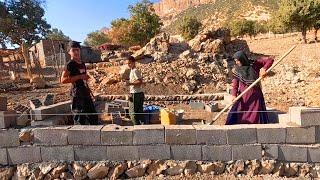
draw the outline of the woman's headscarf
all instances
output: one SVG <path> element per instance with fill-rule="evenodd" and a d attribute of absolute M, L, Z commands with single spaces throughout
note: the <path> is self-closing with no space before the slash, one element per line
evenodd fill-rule
<path fill-rule="evenodd" d="M 235 69 L 234 76 L 240 80 L 242 82 L 249 86 L 250 85 L 258 79 L 258 76 L 256 72 L 252 66 L 253 61 L 250 60 L 243 51 L 239 51 L 235 53 L 233 57 L 234 59 L 238 59 L 241 62 L 242 66 L 236 66 Z"/>

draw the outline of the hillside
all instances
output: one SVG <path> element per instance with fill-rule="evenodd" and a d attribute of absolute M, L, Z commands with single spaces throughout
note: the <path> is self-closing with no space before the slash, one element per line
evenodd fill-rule
<path fill-rule="evenodd" d="M 164 6 L 160 12 L 156 10 L 156 11 L 162 18 L 164 25 L 165 30 L 173 34 L 177 34 L 179 25 L 180 25 L 182 19 L 186 17 L 195 17 L 203 23 L 205 27 L 210 26 L 221 26 L 235 19 L 241 19 L 243 18 L 252 20 L 265 21 L 269 19 L 272 12 L 278 8 L 278 0 L 267 0 L 263 1 L 251 0 L 244 0 L 240 1 L 236 0 L 222 0 L 212 1 L 206 0 L 204 1 L 196 1 L 199 2 L 205 2 L 202 4 L 198 3 L 194 3 L 184 10 L 185 5 L 179 9 L 180 6 L 173 8 L 170 6 Z M 171 0 L 165 0 L 167 2 Z M 164 9 L 166 7 L 169 9 Z M 157 4 L 154 6 L 157 7 Z"/>

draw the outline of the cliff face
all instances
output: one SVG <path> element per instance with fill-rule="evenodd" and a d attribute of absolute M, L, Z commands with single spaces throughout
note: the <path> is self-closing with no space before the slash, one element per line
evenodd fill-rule
<path fill-rule="evenodd" d="M 191 7 L 193 7 L 202 4 L 213 3 L 217 0 L 162 0 L 158 3 L 154 4 L 154 8 L 156 13 L 160 16 L 162 17 L 168 15 L 172 13 L 178 13 L 183 11 Z"/>

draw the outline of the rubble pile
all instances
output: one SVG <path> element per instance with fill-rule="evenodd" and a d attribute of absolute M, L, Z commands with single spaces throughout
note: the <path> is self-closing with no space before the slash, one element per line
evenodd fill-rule
<path fill-rule="evenodd" d="M 319 177 L 320 171 L 319 172 L 320 167 L 318 165 L 314 165 L 302 163 L 283 163 L 272 160 L 262 160 L 242 161 L 242 160 L 226 162 L 203 162 L 199 161 L 151 160 L 143 160 L 139 161 L 115 162 L 51 162 L 35 164 L 22 164 L 15 167 L 6 167 L 0 168 L 0 178 L 3 179 L 82 179 L 104 179 L 102 178 L 113 179 L 135 178 L 144 177 L 156 177 L 160 178 L 176 176 L 182 177 L 207 175 L 216 176 L 245 177 L 249 178 L 256 177 L 264 177 L 269 176 L 270 178 L 285 177 L 315 178 Z"/>
<path fill-rule="evenodd" d="M 139 62 L 139 69 L 141 70 L 145 80 L 149 84 L 180 85 L 185 93 L 202 93 L 206 86 L 214 86 L 215 91 L 220 91 L 226 89 L 226 84 L 229 80 L 231 69 L 233 66 L 232 56 L 236 51 L 241 50 L 249 52 L 249 48 L 245 40 L 235 40 L 231 41 L 230 30 L 221 28 L 216 30 L 206 30 L 202 32 L 189 42 L 178 42 L 165 33 L 163 33 L 150 40 L 150 42 L 144 47 L 133 54 Z M 115 75 L 107 75 L 104 80 L 98 81 L 102 90 L 104 85 L 117 83 Z M 99 83 L 101 82 L 108 82 L 106 83 Z"/>

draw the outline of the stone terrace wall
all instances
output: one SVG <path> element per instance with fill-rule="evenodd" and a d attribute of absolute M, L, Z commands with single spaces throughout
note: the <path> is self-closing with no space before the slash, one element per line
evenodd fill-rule
<path fill-rule="evenodd" d="M 320 163 L 320 115 L 320 109 L 298 108 L 291 108 L 289 116 L 291 120 L 299 120 L 303 126 L 282 124 L 254 125 L 218 126 L 200 125 L 175 125 L 171 126 L 151 125 L 129 127 L 112 125 L 100 126 L 64 126 L 58 127 L 36 128 L 32 129 L 33 137 L 28 141 L 20 142 L 22 136 L 18 129 L 4 129 L 0 130 L 0 165 L 12 165 L 26 163 L 31 163 L 60 160 L 63 161 L 97 161 L 108 160 L 115 161 L 130 160 L 153 159 L 157 160 L 161 159 L 186 160 L 220 161 L 266 159 L 273 159 L 286 162 L 301 162 Z"/>

